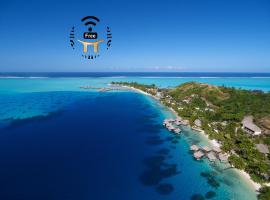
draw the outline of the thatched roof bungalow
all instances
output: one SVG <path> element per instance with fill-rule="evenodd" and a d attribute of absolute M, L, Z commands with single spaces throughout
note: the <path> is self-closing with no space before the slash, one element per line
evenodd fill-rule
<path fill-rule="evenodd" d="M 204 155 L 205 154 L 201 151 L 198 151 L 193 154 L 195 159 L 200 160 Z"/>
<path fill-rule="evenodd" d="M 194 151 L 198 151 L 199 149 L 200 148 L 196 145 L 192 145 L 190 148 L 190 150 Z"/>
<path fill-rule="evenodd" d="M 227 154 L 220 153 L 219 152 L 218 157 L 221 162 L 228 162 L 228 159 L 229 155 Z"/>
<path fill-rule="evenodd" d="M 214 153 L 212 152 L 206 154 L 207 158 L 211 161 L 215 161 L 217 159 Z"/>
<path fill-rule="evenodd" d="M 210 152 L 211 150 L 212 149 L 207 146 L 203 146 L 202 149 L 202 150 L 206 152 Z"/>

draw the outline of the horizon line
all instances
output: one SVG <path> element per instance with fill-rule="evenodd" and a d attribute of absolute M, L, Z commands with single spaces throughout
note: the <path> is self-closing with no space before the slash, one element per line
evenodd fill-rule
<path fill-rule="evenodd" d="M 0 70 L 0 73 L 257 73 L 266 74 L 270 74 L 270 71 L 262 72 L 246 71 L 248 72 L 238 71 L 223 71 L 225 72 L 217 71 L 40 71 L 42 72 L 34 71 L 18 71 L 10 72 L 6 71 L 2 72 Z"/>

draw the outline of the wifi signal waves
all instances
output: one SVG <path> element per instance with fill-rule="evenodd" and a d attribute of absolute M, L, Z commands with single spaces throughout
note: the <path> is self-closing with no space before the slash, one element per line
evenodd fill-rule
<path fill-rule="evenodd" d="M 74 31 L 75 33 L 75 27 L 73 26 L 70 33 L 70 38 L 69 36 L 70 40 L 70 44 L 73 49 L 74 49 L 74 43 L 75 45 L 74 40 L 75 36 Z"/>
<path fill-rule="evenodd" d="M 80 20 L 83 22 L 85 22 L 84 25 L 87 26 L 89 25 L 96 26 L 96 22 L 99 22 L 100 21 L 97 17 L 93 16 L 87 16 L 82 19 Z M 92 31 L 92 27 L 90 27 L 88 29 L 90 33 Z"/>
<path fill-rule="evenodd" d="M 107 45 L 107 50 L 110 48 L 112 40 L 112 36 L 110 27 L 108 25 L 107 27 L 107 40 L 108 38 Z"/>

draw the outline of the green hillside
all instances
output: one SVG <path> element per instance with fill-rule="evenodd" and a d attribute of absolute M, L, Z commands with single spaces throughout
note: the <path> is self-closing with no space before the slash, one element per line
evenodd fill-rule
<path fill-rule="evenodd" d="M 220 87 L 202 83 L 192 82 L 185 83 L 173 89 L 162 89 L 158 88 L 154 85 L 146 85 L 135 83 L 119 82 L 114 84 L 130 86 L 142 90 L 151 94 L 158 98 L 162 103 L 172 108 L 183 118 L 189 120 L 190 126 L 193 126 L 196 119 L 200 119 L 202 126 L 199 128 L 205 131 L 205 133 L 209 135 L 210 139 L 216 139 L 222 146 L 222 150 L 230 154 L 229 161 L 235 168 L 243 169 L 249 173 L 254 181 L 262 183 L 270 181 L 270 158 L 269 154 L 261 153 L 256 145 L 267 145 L 270 150 L 270 93 L 264 93 L 261 91 L 252 91 L 226 87 Z M 249 116 L 253 121 L 252 123 L 261 129 L 261 135 L 252 135 L 243 130 L 241 122 L 245 116 Z"/>

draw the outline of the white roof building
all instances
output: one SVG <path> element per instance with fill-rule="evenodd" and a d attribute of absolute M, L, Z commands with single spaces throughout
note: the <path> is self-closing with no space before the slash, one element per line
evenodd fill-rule
<path fill-rule="evenodd" d="M 260 135 L 262 132 L 260 128 L 255 124 L 253 122 L 253 117 L 251 116 L 245 116 L 243 120 L 242 121 L 242 128 L 247 132 L 253 135 Z"/>

